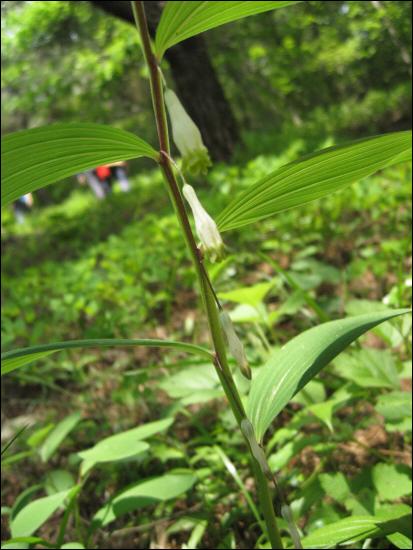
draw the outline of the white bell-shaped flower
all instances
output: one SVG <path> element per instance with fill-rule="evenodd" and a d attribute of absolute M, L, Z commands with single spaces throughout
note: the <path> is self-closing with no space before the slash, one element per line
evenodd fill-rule
<path fill-rule="evenodd" d="M 220 311 L 220 323 L 226 337 L 229 349 L 231 354 L 234 358 L 239 366 L 242 373 L 249 379 L 251 379 L 251 371 L 246 357 L 245 352 L 243 345 L 237 335 L 234 328 L 230 317 L 228 313 L 224 311 Z"/>
<path fill-rule="evenodd" d="M 164 95 L 165 101 L 171 122 L 173 138 L 174 142 L 182 156 L 182 168 L 184 172 L 188 172 L 194 176 L 206 172 L 211 163 L 207 149 L 203 143 L 201 134 L 198 128 L 189 116 L 174 91 L 166 89 Z"/>
<path fill-rule="evenodd" d="M 194 218 L 196 231 L 201 243 L 201 250 L 208 255 L 212 262 L 222 257 L 224 245 L 219 231 L 215 222 L 202 206 L 192 186 L 185 184 L 182 190 L 184 196 L 191 208 Z"/>

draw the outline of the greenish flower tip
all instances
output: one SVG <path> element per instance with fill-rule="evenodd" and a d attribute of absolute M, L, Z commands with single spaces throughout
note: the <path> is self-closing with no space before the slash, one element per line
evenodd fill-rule
<path fill-rule="evenodd" d="M 184 196 L 191 208 L 194 218 L 196 231 L 201 243 L 201 251 L 208 256 L 212 262 L 222 259 L 224 246 L 222 239 L 216 224 L 203 207 L 198 198 L 192 186 L 185 184 L 182 190 Z"/>
<path fill-rule="evenodd" d="M 203 143 L 201 134 L 198 128 L 185 110 L 176 94 L 171 89 L 166 89 L 164 96 L 172 127 L 173 140 L 182 157 L 182 170 L 189 173 L 194 176 L 201 174 L 206 174 L 210 165 L 211 167 L 211 161 L 207 149 Z"/>
<path fill-rule="evenodd" d="M 251 381 L 251 370 L 248 363 L 243 345 L 238 337 L 236 333 L 230 317 L 228 313 L 224 311 L 220 311 L 220 323 L 227 340 L 228 346 L 231 354 L 236 361 L 243 375 Z"/>

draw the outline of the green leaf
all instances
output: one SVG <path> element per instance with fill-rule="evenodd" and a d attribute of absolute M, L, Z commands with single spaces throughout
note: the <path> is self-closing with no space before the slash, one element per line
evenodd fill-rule
<path fill-rule="evenodd" d="M 175 374 L 167 377 L 159 383 L 159 387 L 167 393 L 172 399 L 179 399 L 185 404 L 200 403 L 222 396 L 222 388 L 220 384 L 219 379 L 212 365 L 198 365 L 181 370 Z"/>
<path fill-rule="evenodd" d="M 100 463 L 115 462 L 133 458 L 148 450 L 149 446 L 146 442 L 122 439 L 118 442 L 115 448 L 112 448 L 108 445 L 101 448 L 95 449 L 93 453 L 87 454 L 89 452 L 87 451 L 78 454 L 84 459 L 81 465 L 80 474 L 82 476 L 86 475 L 95 465 Z"/>
<path fill-rule="evenodd" d="M 357 542 L 358 540 L 372 537 L 382 533 L 394 532 L 398 526 L 398 520 L 409 516 L 411 513 L 408 506 L 402 505 L 397 505 L 390 508 L 387 512 L 380 513 L 375 516 L 352 516 L 327 525 L 319 529 L 302 539 L 303 548 L 331 548 L 341 543 L 345 543 L 349 544 Z"/>
<path fill-rule="evenodd" d="M 385 427 L 388 432 L 412 432 L 412 396 L 411 392 L 396 392 L 396 391 L 389 394 L 385 394 L 378 397 L 376 408 L 377 412 L 383 416 L 385 420 Z"/>
<path fill-rule="evenodd" d="M 411 468 L 402 464 L 392 464 L 380 463 L 375 465 L 372 471 L 372 478 L 380 499 L 385 501 L 388 500 L 394 500 L 404 496 L 410 495 L 412 492 L 411 480 L 412 474 Z"/>
<path fill-rule="evenodd" d="M 85 548 L 81 543 L 75 542 L 69 542 L 67 543 L 66 543 L 60 547 L 62 550 L 65 549 L 81 550 Z"/>
<path fill-rule="evenodd" d="M 337 501 L 343 501 L 351 493 L 351 489 L 348 482 L 346 478 L 342 472 L 338 472 L 336 473 L 324 473 L 319 475 L 319 479 L 321 486 L 327 495 Z"/>
<path fill-rule="evenodd" d="M 391 308 L 387 306 L 380 301 L 375 301 L 363 299 L 351 299 L 345 305 L 345 314 L 352 316 L 376 312 L 386 310 L 391 312 Z M 373 333 L 383 340 L 390 347 L 398 347 L 403 341 L 403 337 L 397 324 L 386 323 L 373 329 Z"/>
<path fill-rule="evenodd" d="M 340 403 L 334 399 L 330 399 L 323 402 L 315 404 L 308 406 L 307 410 L 319 419 L 326 424 L 330 431 L 332 432 L 334 431 L 332 421 L 333 412 Z"/>
<path fill-rule="evenodd" d="M 75 481 L 73 475 L 69 471 L 65 470 L 53 470 L 47 474 L 45 482 L 45 489 L 48 495 L 50 495 L 70 489 L 75 485 Z"/>
<path fill-rule="evenodd" d="M 200 346 L 186 343 L 167 340 L 147 339 L 93 339 L 91 340 L 75 340 L 35 346 L 5 352 L 1 354 L 1 375 L 5 374 L 22 366 L 26 365 L 35 360 L 46 356 L 52 353 L 66 349 L 75 348 L 93 348 L 97 347 L 130 346 L 165 347 L 177 349 L 202 356 L 211 359 L 213 355 L 208 350 Z"/>
<path fill-rule="evenodd" d="M 80 420 L 81 416 L 81 412 L 76 412 L 64 418 L 61 422 L 60 421 L 48 436 L 42 446 L 40 450 L 40 455 L 43 462 L 49 460 L 59 446 L 70 432 L 77 424 Z"/>
<path fill-rule="evenodd" d="M 33 496 L 37 492 L 42 488 L 42 484 L 37 484 L 26 489 L 21 493 L 16 498 L 11 511 L 11 518 L 15 518 L 20 511 L 31 501 Z"/>
<path fill-rule="evenodd" d="M 387 538 L 392 544 L 398 548 L 402 549 L 409 550 L 412 548 L 412 538 L 407 536 L 402 533 L 397 532 L 387 536 Z"/>
<path fill-rule="evenodd" d="M 114 435 L 106 438 L 98 442 L 94 447 L 78 453 L 83 461 L 81 468 L 81 475 L 87 473 L 95 464 L 123 460 L 137 455 L 147 450 L 150 445 L 141 441 L 151 436 L 170 427 L 174 420 L 173 418 L 167 418 L 159 421 L 152 422 Z"/>
<path fill-rule="evenodd" d="M 406 309 L 386 311 L 327 322 L 306 331 L 291 340 L 284 346 L 272 355 L 266 364 L 252 381 L 250 394 L 248 402 L 248 415 L 254 427 L 258 440 L 261 440 L 266 430 L 274 419 L 296 393 L 301 389 L 326 365 L 351 343 L 369 329 L 387 320 L 410 311 Z"/>
<path fill-rule="evenodd" d="M 377 412 L 383 416 L 387 421 L 396 421 L 408 418 L 411 422 L 412 414 L 412 394 L 408 392 L 395 391 L 388 394 L 380 395 L 377 400 L 376 408 Z"/>
<path fill-rule="evenodd" d="M 288 6 L 298 2 L 290 1 L 245 1 L 241 2 L 235 1 L 174 1 L 166 3 L 156 32 L 155 47 L 157 56 L 160 60 L 167 49 L 184 40 L 203 32 L 227 23 L 252 15 Z"/>
<path fill-rule="evenodd" d="M 1 548 L 4 549 L 13 549 L 11 548 L 22 549 L 29 548 L 29 545 L 33 546 L 34 545 L 41 545 L 47 548 L 54 548 L 54 545 L 43 539 L 39 537 L 30 536 L 26 537 L 16 537 L 3 542 Z"/>
<path fill-rule="evenodd" d="M 11 533 L 13 538 L 18 537 L 24 537 L 32 535 L 38 528 L 46 522 L 49 518 L 64 502 L 70 491 L 68 490 L 56 494 L 38 499 L 30 503 L 18 513 L 11 523 Z"/>
<path fill-rule="evenodd" d="M 98 124 L 82 123 L 71 123 L 46 126 L 9 134 L 2 138 L 1 167 L 2 176 L 1 191 L 1 204 L 4 206 L 23 195 L 80 172 L 103 164 L 145 156 L 153 159 L 157 159 L 157 152 L 147 143 L 133 134 L 113 127 Z"/>
<path fill-rule="evenodd" d="M 257 308 L 261 304 L 265 297 L 277 281 L 274 278 L 272 281 L 259 283 L 249 287 L 242 287 L 226 292 L 220 292 L 218 297 L 224 300 L 231 301 L 242 304 L 246 304 L 252 307 Z"/>
<path fill-rule="evenodd" d="M 191 473 L 170 473 L 156 478 L 137 483 L 128 489 L 115 496 L 109 503 L 98 511 L 92 521 L 102 526 L 106 525 L 122 515 L 149 505 L 162 501 L 166 501 L 177 497 L 189 490 L 196 481 L 196 477 Z"/>
<path fill-rule="evenodd" d="M 411 160 L 411 132 L 405 131 L 372 137 L 325 149 L 292 162 L 270 174 L 247 189 L 231 202 L 218 217 L 217 221 L 220 231 L 238 228 L 268 217 L 280 211 L 296 207 L 327 195 L 340 189 L 383 168 L 404 160 Z"/>
<path fill-rule="evenodd" d="M 374 387 L 395 388 L 400 387 L 399 377 L 394 358 L 387 350 L 369 349 L 364 349 L 360 350 L 355 350 L 351 353 L 344 354 L 335 361 L 335 371 L 343 377 L 362 387 L 370 388 Z"/>
<path fill-rule="evenodd" d="M 30 354 L 18 357 L 11 357 L 3 360 L 3 355 L 2 353 L 1 375 L 6 374 L 21 367 L 29 364 L 50 354 L 54 353 L 54 351 L 47 351 L 45 352 L 30 353 Z"/>

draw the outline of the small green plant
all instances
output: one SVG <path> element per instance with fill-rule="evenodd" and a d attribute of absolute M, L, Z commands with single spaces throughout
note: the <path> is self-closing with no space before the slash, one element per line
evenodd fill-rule
<path fill-rule="evenodd" d="M 36 360 L 64 349 L 118 346 L 144 346 L 174 349 L 192 354 L 213 365 L 245 444 L 257 489 L 259 511 L 245 488 L 241 488 L 271 548 L 321 547 L 389 531 L 389 524 L 395 521 L 394 532 L 399 530 L 398 520 L 404 520 L 408 512 L 404 506 L 362 519 L 350 517 L 317 530 L 302 541 L 287 500 L 263 449 L 264 438 L 271 424 L 286 406 L 322 369 L 365 332 L 386 321 L 408 312 L 404 309 L 380 310 L 332 321 L 328 320 L 313 298 L 278 266 L 274 267 L 323 322 L 295 337 L 270 357 L 262 368 L 252 374 L 244 348 L 221 301 L 225 299 L 240 301 L 231 293 L 217 295 L 210 274 L 213 263 L 221 261 L 226 249 L 223 234 L 325 196 L 381 169 L 411 159 L 411 132 L 400 132 L 371 137 L 311 154 L 274 171 L 249 187 L 227 205 L 221 213 L 213 217 L 204 209 L 188 179 L 208 170 L 210 159 L 199 132 L 172 90 L 168 89 L 160 67 L 166 50 L 179 42 L 204 31 L 249 15 L 285 7 L 296 2 L 168 2 L 163 12 L 153 45 L 149 35 L 143 2 L 131 2 L 148 70 L 159 145 L 156 149 L 135 135 L 107 126 L 83 123 L 53 125 L 8 135 L 2 141 L 2 205 L 6 205 L 21 195 L 100 164 L 140 157 L 152 159 L 159 166 L 198 280 L 198 288 L 207 318 L 212 348 L 172 340 L 138 339 L 97 339 L 66 341 L 9 351 L 2 354 L 2 375 L 23 367 Z M 7 543 L 39 544 L 51 547 L 84 547 L 79 543 L 64 545 L 65 531 L 70 517 L 78 521 L 79 495 L 92 469 L 103 463 L 128 460 L 149 451 L 148 438 L 171 427 L 174 418 L 166 418 L 106 438 L 78 454 L 80 460 L 78 481 L 74 481 L 68 472 L 56 470 L 50 473 L 49 495 L 33 501 L 25 494 L 10 512 L 12 540 Z M 87 547 L 97 529 L 101 529 L 117 518 L 140 507 L 146 501 L 168 501 L 188 491 L 196 480 L 191 470 L 180 470 L 137 483 L 119 493 L 96 512 L 88 529 L 77 525 L 80 540 Z M 31 447 L 45 461 L 52 456 L 61 442 L 80 421 L 80 413 L 74 412 L 50 430 L 40 434 Z M 262 300 L 273 285 L 269 282 L 246 290 L 238 289 L 242 302 L 250 306 L 257 316 L 257 336 L 263 335 L 260 325 L 270 322 Z M 53 543 L 34 536 L 38 528 L 61 506 L 65 509 L 58 534 Z M 329 422 L 334 407 L 341 398 L 337 396 L 324 410 L 313 408 L 313 412 Z M 172 158 L 167 114 L 170 118 L 173 139 L 182 157 L 181 166 Z M 234 470 L 226 454 L 218 447 L 217 454 L 230 472 Z M 235 383 L 238 368 L 245 379 L 242 384 Z M 290 540 L 281 537 L 280 525 L 290 534 Z M 227 356 L 227 349 L 237 365 L 235 371 Z M 377 469 L 377 476 L 382 478 L 384 473 Z M 380 405 L 385 411 L 386 401 Z"/>

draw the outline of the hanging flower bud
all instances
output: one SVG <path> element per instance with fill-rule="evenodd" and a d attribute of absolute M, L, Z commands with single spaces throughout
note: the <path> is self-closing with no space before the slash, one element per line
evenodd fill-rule
<path fill-rule="evenodd" d="M 221 326 L 225 334 L 230 352 L 236 361 L 241 371 L 246 378 L 251 379 L 251 371 L 245 353 L 244 348 L 241 342 L 236 333 L 229 315 L 224 311 L 220 311 L 220 320 Z"/>
<path fill-rule="evenodd" d="M 197 197 L 195 191 L 192 186 L 185 184 L 182 189 L 184 197 L 185 197 L 191 207 L 195 222 L 196 231 L 201 242 L 201 250 L 208 255 L 211 261 L 219 260 L 222 256 L 224 247 L 222 239 L 216 224 L 214 220 L 209 215 L 205 210 Z"/>
<path fill-rule="evenodd" d="M 253 427 L 250 421 L 245 417 L 241 422 L 241 430 L 244 436 L 247 440 L 250 446 L 251 451 L 255 459 L 258 463 L 262 471 L 266 477 L 270 480 L 274 479 L 273 475 L 267 461 L 264 450 L 260 446 L 257 442 Z"/>
<path fill-rule="evenodd" d="M 164 96 L 172 126 L 173 140 L 179 151 L 182 156 L 183 163 L 182 168 L 184 172 L 187 172 L 195 176 L 199 174 L 205 174 L 211 163 L 208 152 L 202 141 L 201 133 L 198 128 L 189 116 L 185 110 L 176 94 L 171 89 L 166 89 Z"/>

